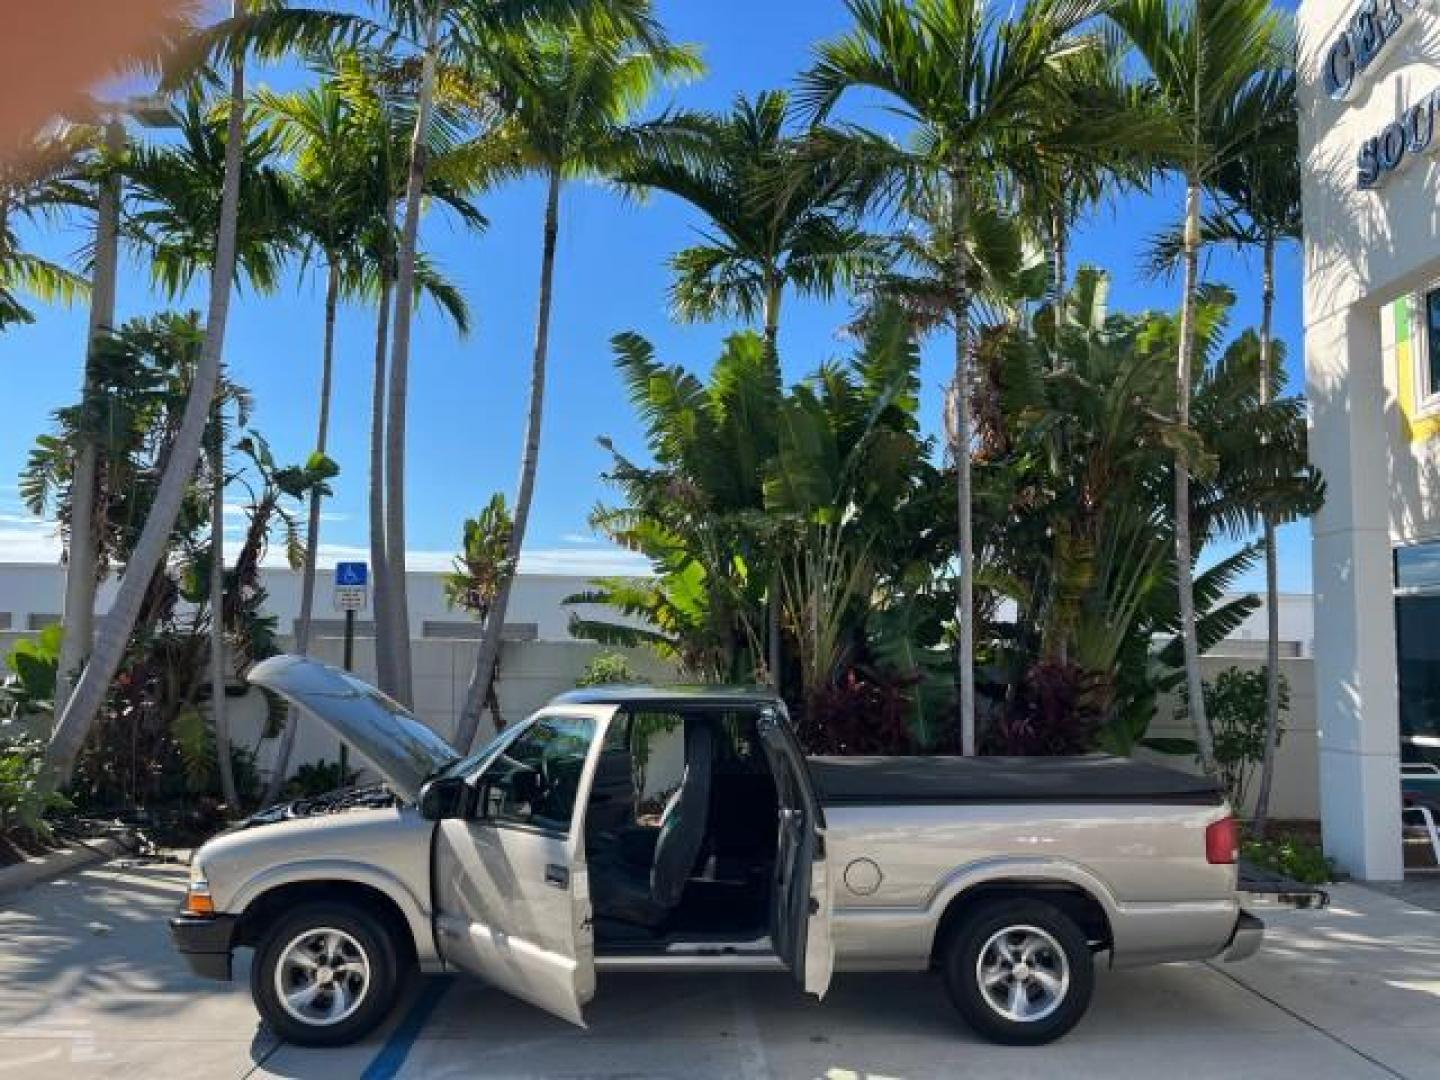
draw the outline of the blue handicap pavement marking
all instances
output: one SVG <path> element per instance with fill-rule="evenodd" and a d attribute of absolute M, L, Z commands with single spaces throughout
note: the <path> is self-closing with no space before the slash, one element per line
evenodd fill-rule
<path fill-rule="evenodd" d="M 393 1080 L 399 1073 L 425 1025 L 453 981 L 450 977 L 432 977 L 427 979 L 414 1003 L 361 1076 L 361 1080 Z"/>
<path fill-rule="evenodd" d="M 335 572 L 335 582 L 337 586 L 366 586 L 368 578 L 368 565 L 363 562 L 341 562 L 336 565 Z"/>

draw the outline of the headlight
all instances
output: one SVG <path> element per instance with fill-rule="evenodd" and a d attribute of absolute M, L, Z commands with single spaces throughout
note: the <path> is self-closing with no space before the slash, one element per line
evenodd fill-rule
<path fill-rule="evenodd" d="M 215 909 L 208 881 L 202 867 L 192 864 L 184 907 L 185 913 L 199 915 L 214 915 Z"/>

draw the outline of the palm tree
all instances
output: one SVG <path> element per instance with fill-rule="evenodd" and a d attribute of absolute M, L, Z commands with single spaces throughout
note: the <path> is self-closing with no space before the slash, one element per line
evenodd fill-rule
<path fill-rule="evenodd" d="M 98 585 L 97 562 L 98 549 L 97 522 L 105 516 L 97 484 L 97 445 L 83 434 L 75 451 L 74 490 L 87 494 L 72 501 L 66 563 L 66 579 L 62 621 L 65 627 L 58 664 L 55 694 L 56 711 L 62 711 L 76 673 L 88 657 L 93 637 L 94 611 Z M 113 116 L 105 121 L 94 171 L 95 201 L 94 263 L 85 360 L 82 375 L 82 397 L 90 395 L 92 385 L 93 352 L 115 321 L 119 244 L 119 226 L 123 188 L 119 167 L 127 139 L 121 118 Z"/>
<path fill-rule="evenodd" d="M 135 148 L 125 170 L 137 205 L 126 226 L 144 244 L 157 285 L 172 297 L 189 287 L 197 273 L 212 267 L 220 207 L 218 197 L 223 188 L 228 118 L 224 108 L 207 109 L 197 93 L 191 93 L 176 114 L 181 139 L 174 145 Z M 290 177 L 270 163 L 279 148 L 273 132 L 263 129 L 250 111 L 243 117 L 235 248 L 238 281 L 264 293 L 277 288 L 285 261 L 300 239 L 294 225 L 297 203 Z M 226 651 L 224 619 L 211 618 L 211 711 L 223 790 L 231 813 L 238 811 L 229 747 L 228 719 L 225 713 Z M 223 514 L 226 441 L 224 403 L 217 398 L 212 423 L 216 430 L 206 451 L 215 487 L 210 555 L 212 604 L 221 604 L 224 590 Z"/>
<path fill-rule="evenodd" d="M 398 176 L 393 163 L 403 159 L 403 127 L 397 122 L 396 75 L 379 57 L 349 53 L 338 56 L 329 78 L 318 87 L 284 96 L 261 94 L 261 106 L 295 163 L 300 227 L 308 245 L 326 265 L 326 281 L 319 414 L 312 467 L 324 467 L 333 366 L 333 332 L 338 303 L 345 297 L 378 304 L 377 375 L 371 410 L 380 417 L 372 433 L 371 477 L 372 556 L 377 580 L 384 581 L 383 456 L 384 357 L 394 277 L 393 222 Z M 489 179 L 484 171 L 457 167 L 458 150 L 451 135 L 457 123 L 448 116 L 432 127 L 433 151 L 425 195 L 431 202 L 446 207 L 473 229 L 486 223 L 465 189 L 476 189 Z M 308 652 L 323 487 L 317 484 L 310 493 L 301 611 L 296 630 L 296 651 Z M 469 307 L 457 289 L 421 254 L 415 278 L 417 292 L 430 297 L 464 335 L 470 326 Z M 279 745 L 266 799 L 276 798 L 286 778 L 300 713 L 292 709 Z M 390 651 L 377 648 L 383 690 L 395 685 Z M 384 625 L 390 613 L 389 596 L 377 591 L 376 625 Z M 475 164 L 475 155 L 465 154 L 464 164 Z"/>
<path fill-rule="evenodd" d="M 67 784 L 75 761 L 118 668 L 150 582 L 165 555 L 168 540 L 199 457 L 217 384 L 235 268 L 245 106 L 244 61 L 238 56 L 230 65 L 229 104 L 220 194 L 213 251 L 205 340 L 191 386 L 182 423 L 143 531 L 111 607 L 98 626 L 91 657 L 55 725 L 46 753 L 46 772 L 51 782 Z M 234 0 L 233 14 L 244 15 L 246 0 Z"/>
<path fill-rule="evenodd" d="M 738 98 L 729 114 L 679 113 L 643 126 L 644 159 L 623 178 L 627 183 L 663 191 L 685 200 L 706 215 L 711 231 L 704 233 L 705 241 L 679 252 L 672 261 L 675 278 L 671 296 L 675 315 L 689 322 L 727 316 L 761 322 L 767 342 L 775 346 L 786 289 L 828 298 L 842 285 L 853 283 L 879 262 L 875 241 L 853 226 L 823 163 L 805 153 L 804 139 L 787 134 L 788 94 L 766 91 L 753 100 Z"/>
<path fill-rule="evenodd" d="M 676 195 L 704 213 L 710 224 L 704 242 L 684 249 L 673 258 L 672 309 L 679 318 L 689 321 L 729 316 L 760 321 L 769 347 L 777 347 L 785 290 L 829 298 L 842 285 L 854 283 L 882 265 L 881 245 L 854 225 L 824 162 L 806 153 L 804 139 L 786 133 L 790 99 L 784 92 L 765 92 L 753 100 L 738 98 L 729 114 L 677 113 L 644 126 L 644 160 L 625 177 L 627 183 Z M 771 575 L 768 676 L 778 685 L 781 643 L 779 581 Z"/>
<path fill-rule="evenodd" d="M 624 27 L 646 36 L 653 30 L 649 0 L 372 0 L 375 19 L 351 11 L 301 6 L 270 6 L 248 17 L 236 19 L 199 36 L 192 53 L 200 58 L 232 58 L 249 54 L 272 60 L 296 54 L 325 57 L 338 47 L 374 45 L 395 56 L 416 80 L 415 103 L 402 197 L 397 201 L 402 213 L 394 260 L 393 314 L 377 338 L 388 340 L 389 349 L 384 426 L 384 554 L 376 589 L 387 617 L 379 620 L 377 647 L 393 667 L 393 695 L 408 703 L 411 696 L 409 624 L 405 569 L 405 460 L 409 359 L 421 210 L 430 163 L 429 142 L 442 70 L 485 69 L 486 60 L 507 35 L 547 19 L 579 18 L 596 31 Z"/>
<path fill-rule="evenodd" d="M 1052 312 L 1062 308 L 1068 287 L 1070 234 L 1084 214 L 1118 189 L 1143 187 L 1154 175 L 1166 152 L 1173 149 L 1164 119 L 1147 88 L 1129 79 L 1123 68 L 1124 51 L 1115 34 L 1100 38 L 1096 47 L 1068 56 L 1058 67 L 1052 103 L 1028 138 L 1030 153 L 1018 156 L 1014 164 L 1015 198 L 1029 230 L 1044 244 L 1049 260 L 1047 299 Z"/>
<path fill-rule="evenodd" d="M 285 95 L 261 92 L 258 102 L 284 152 L 290 156 L 296 184 L 295 214 L 307 255 L 323 263 L 325 278 L 319 408 L 312 464 L 318 465 L 326 457 L 333 376 L 335 320 L 341 298 L 373 294 L 377 275 L 371 271 L 370 239 L 386 224 L 393 201 L 392 179 L 396 129 L 372 69 L 376 62 L 352 54 L 339 56 L 334 73 L 315 87 Z M 323 492 L 318 485 L 310 494 L 300 616 L 296 628 L 296 651 L 308 652 Z M 434 168 L 425 194 L 455 211 L 468 226 L 480 227 L 485 221 L 465 194 L 452 190 L 447 170 Z M 424 264 L 417 276 L 418 287 L 444 290 L 445 286 L 430 266 Z M 453 313 L 463 332 L 468 326 L 468 313 L 458 296 Z M 431 153 L 444 154 L 451 145 L 436 144 Z"/>
<path fill-rule="evenodd" d="M 492 59 L 496 93 L 503 119 L 497 137 L 526 168 L 539 174 L 545 185 L 539 294 L 526 425 L 506 571 L 490 609 L 475 666 L 457 726 L 456 745 L 465 749 L 474 738 L 499 655 L 509 598 L 528 523 L 538 465 L 545 390 L 554 277 L 562 192 L 566 180 L 623 175 L 634 156 L 635 133 L 627 124 L 652 95 L 660 81 L 696 76 L 703 70 L 695 50 L 618 29 L 605 32 L 576 23 L 563 28 L 541 28 L 515 35 Z"/>
<path fill-rule="evenodd" d="M 1294 95 L 1295 84 L 1293 70 L 1270 103 L 1275 125 L 1273 136 L 1269 134 L 1220 170 L 1214 183 L 1220 202 L 1220 214 L 1207 217 L 1203 231 L 1208 242 L 1225 242 L 1260 250 L 1262 266 L 1262 316 L 1259 334 L 1260 404 L 1266 405 L 1277 395 L 1277 370 L 1273 325 L 1276 255 L 1280 244 L 1300 241 L 1302 234 L 1298 140 L 1298 119 Z M 1265 749 L 1252 826 L 1258 836 L 1265 835 L 1279 738 L 1280 691 L 1279 648 L 1279 600 L 1275 510 L 1263 513 L 1262 538 L 1265 565 L 1267 629 Z"/>
<path fill-rule="evenodd" d="M 1093 40 L 1076 36 L 1075 29 L 1101 9 L 1092 0 L 1030 0 L 1011 19 L 998 16 L 985 0 L 846 0 L 856 28 L 819 48 L 816 62 L 803 77 L 803 96 L 816 120 L 825 120 L 848 91 L 864 88 L 882 94 L 913 127 L 907 147 L 854 128 L 817 136 L 817 145 L 857 177 L 857 192 L 912 206 L 928 206 L 932 226 L 944 239 L 933 247 L 947 254 L 948 320 L 954 335 L 954 418 L 960 573 L 956 608 L 963 753 L 976 752 L 974 673 L 974 558 L 971 519 L 972 273 L 969 238 L 976 225 L 976 207 L 997 203 L 991 193 L 1029 150 L 1027 137 L 1043 127 L 1054 104 L 1049 95 L 1064 61 L 1096 46 Z"/>
<path fill-rule="evenodd" d="M 439 72 L 445 62 L 460 66 L 492 53 L 507 35 L 533 26 L 538 19 L 583 13 L 599 20 L 596 29 L 614 18 L 624 21 L 636 17 L 648 23 L 648 0 L 477 0 L 453 5 L 437 0 L 382 0 L 392 26 L 416 45 L 420 70 L 415 121 L 410 145 L 397 257 L 386 419 L 385 491 L 386 602 L 389 610 L 387 646 L 393 655 L 396 696 L 408 703 L 412 695 L 406 574 L 405 465 L 409 361 L 421 206 L 429 167 L 429 138 L 435 111 Z"/>
<path fill-rule="evenodd" d="M 1109 11 L 1146 68 L 1149 87 L 1168 119 L 1175 142 L 1181 147 L 1169 165 L 1185 186 L 1185 206 L 1182 239 L 1183 290 L 1176 360 L 1177 420 L 1183 428 L 1189 426 L 1204 192 L 1223 167 L 1273 133 L 1271 104 L 1285 79 L 1279 17 L 1268 0 L 1123 0 Z M 1178 456 L 1175 469 L 1175 564 L 1190 717 L 1201 762 L 1207 773 L 1215 774 L 1213 736 L 1205 715 L 1193 589 L 1190 470 Z"/>

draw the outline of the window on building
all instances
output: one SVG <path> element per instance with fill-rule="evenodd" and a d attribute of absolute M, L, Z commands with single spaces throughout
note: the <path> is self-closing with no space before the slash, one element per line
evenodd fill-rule
<path fill-rule="evenodd" d="M 1429 760 L 1433 752 L 1433 741 L 1440 735 L 1440 542 L 1398 547 L 1395 552 L 1397 683 L 1403 758 L 1408 761 Z"/>
<path fill-rule="evenodd" d="M 1425 293 L 1419 305 L 1419 339 L 1416 343 L 1417 362 L 1416 366 L 1417 404 L 1425 410 L 1440 410 L 1440 286 Z"/>

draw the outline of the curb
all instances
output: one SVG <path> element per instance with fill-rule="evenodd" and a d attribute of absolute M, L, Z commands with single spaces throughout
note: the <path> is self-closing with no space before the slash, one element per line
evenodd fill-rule
<path fill-rule="evenodd" d="M 101 838 L 42 856 L 33 857 L 0 870 L 0 898 L 54 879 L 72 871 L 85 868 L 131 852 L 131 848 L 118 840 Z"/>

